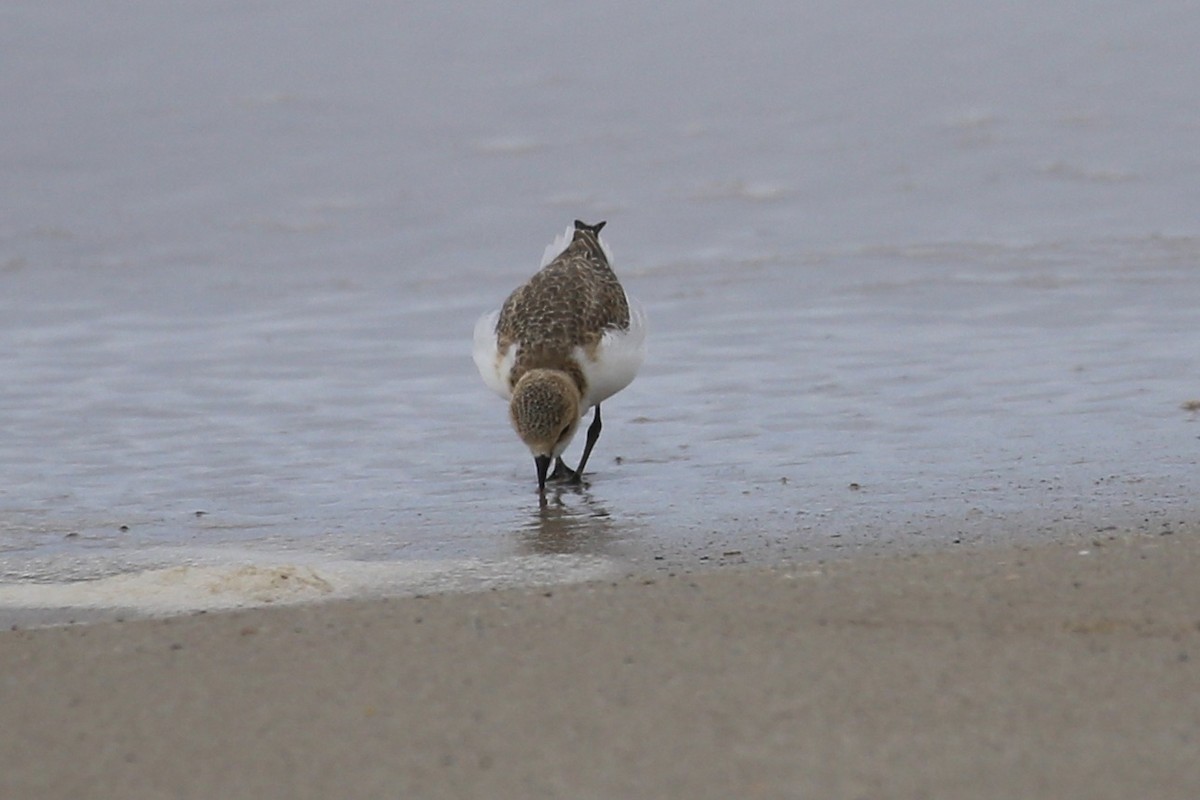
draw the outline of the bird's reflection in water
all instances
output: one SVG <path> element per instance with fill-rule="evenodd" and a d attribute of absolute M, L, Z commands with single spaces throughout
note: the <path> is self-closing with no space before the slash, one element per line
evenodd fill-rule
<path fill-rule="evenodd" d="M 550 488 L 520 533 L 522 545 L 533 555 L 605 555 L 617 537 L 612 520 L 607 509 L 595 501 L 586 488 Z"/>

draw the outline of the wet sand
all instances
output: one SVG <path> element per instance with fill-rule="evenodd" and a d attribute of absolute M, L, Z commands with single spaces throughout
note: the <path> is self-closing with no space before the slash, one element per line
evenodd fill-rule
<path fill-rule="evenodd" d="M 1026 547 L 962 549 L 915 556 L 872 557 L 771 569 L 742 568 L 545 588 L 335 603 L 0 633 L 0 796 L 28 798 L 256 797 L 569 798 L 889 797 L 1194 798 L 1200 794 L 1200 536 L 1193 529 L 1167 535 L 1077 539 Z"/>

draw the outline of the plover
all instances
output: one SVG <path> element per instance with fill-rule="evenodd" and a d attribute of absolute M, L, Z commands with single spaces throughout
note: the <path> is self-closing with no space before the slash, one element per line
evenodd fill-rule
<path fill-rule="evenodd" d="M 601 431 L 600 403 L 626 387 L 633 380 L 644 359 L 645 319 L 640 307 L 628 297 L 611 268 L 608 248 L 599 235 L 606 222 L 588 225 L 578 220 L 546 250 L 540 271 L 510 295 L 499 310 L 483 315 L 475 325 L 473 358 L 486 385 L 510 403 L 510 418 L 515 430 L 534 456 L 540 493 L 544 493 L 547 479 L 579 483 L 589 457 Z M 581 418 L 592 407 L 595 411 L 577 469 L 571 470 L 561 457 L 577 430 Z M 556 461 L 553 473 L 547 476 L 551 460 Z"/>

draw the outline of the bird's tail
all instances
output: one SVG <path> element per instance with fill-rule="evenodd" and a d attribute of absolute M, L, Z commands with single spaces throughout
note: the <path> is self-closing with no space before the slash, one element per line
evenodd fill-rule
<path fill-rule="evenodd" d="M 566 228 L 564 232 L 556 237 L 545 249 L 539 268 L 543 268 L 564 252 L 573 240 L 575 229 L 574 224 Z M 612 252 L 607 244 L 601 236 L 597 235 L 597 239 L 610 265 L 614 262 Z"/>

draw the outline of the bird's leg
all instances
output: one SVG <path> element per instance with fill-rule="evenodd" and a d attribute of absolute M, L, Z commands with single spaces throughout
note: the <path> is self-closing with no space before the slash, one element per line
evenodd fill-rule
<path fill-rule="evenodd" d="M 576 485 L 582 482 L 583 469 L 586 464 L 592 449 L 597 441 L 602 427 L 600 413 L 600 406 L 596 405 L 593 421 L 587 430 L 585 446 L 578 468 L 572 469 L 565 463 L 561 457 L 557 458 L 553 472 L 547 477 L 548 481 L 559 482 Z"/>
<path fill-rule="evenodd" d="M 601 419 L 600 406 L 598 403 L 595 407 L 595 412 L 593 420 L 587 431 L 585 446 L 581 459 L 578 466 L 574 472 L 574 476 L 571 480 L 572 483 L 581 483 L 583 472 L 591 452 L 600 434 L 602 426 Z"/>

